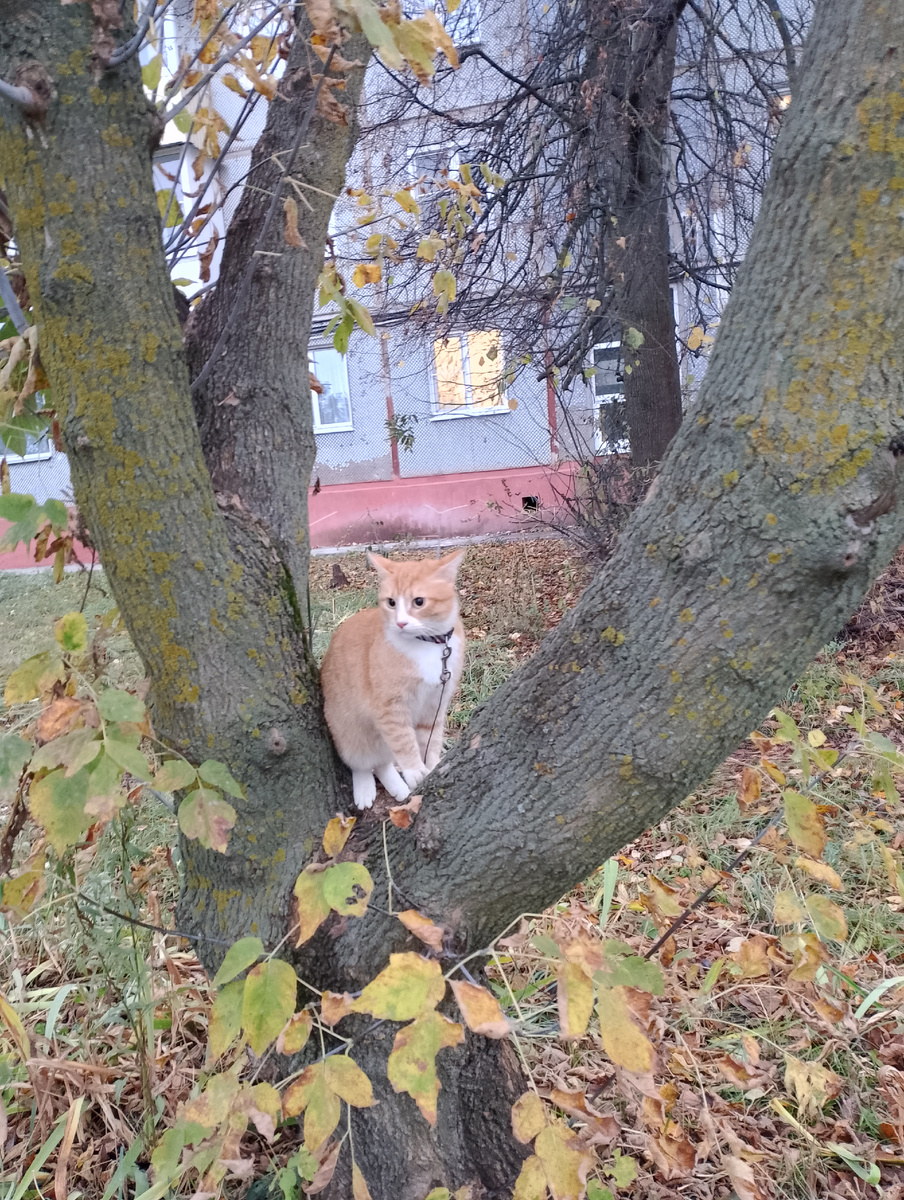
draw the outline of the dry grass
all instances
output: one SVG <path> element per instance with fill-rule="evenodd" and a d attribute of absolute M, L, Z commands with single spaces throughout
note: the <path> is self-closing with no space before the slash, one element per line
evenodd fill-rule
<path fill-rule="evenodd" d="M 734 876 L 719 875 L 779 804 L 778 787 L 742 812 L 736 799 L 739 771 L 759 756 L 744 748 L 700 792 L 541 918 L 528 923 L 504 946 L 506 961 L 494 980 L 539 1088 L 584 1091 L 595 1113 L 616 1118 L 617 1135 L 598 1135 L 599 1186 L 641 1197 L 867 1197 L 881 1194 L 855 1172 L 879 1163 L 884 1197 L 904 1198 L 904 1021 L 899 1010 L 902 988 L 891 988 L 860 1018 L 856 1009 L 876 982 L 904 975 L 904 905 L 889 881 L 878 847 L 904 844 L 902 802 L 877 786 L 874 761 L 856 751 L 843 709 L 864 706 L 863 693 L 843 677 L 853 671 L 877 688 L 881 713 L 866 706 L 870 726 L 903 747 L 904 659 L 900 660 L 895 587 L 876 590 L 856 642 L 823 655 L 788 698 L 787 707 L 803 729 L 819 729 L 849 755 L 819 784 L 831 841 L 826 857 L 842 875 L 849 938 L 832 946 L 816 980 L 798 980 L 771 915 L 775 892 L 790 885 L 794 853 L 778 834 L 753 853 Z M 173 819 L 148 801 L 51 872 L 46 893 L 28 919 L 13 927 L 0 916 L 0 987 L 20 1015 L 31 1038 L 31 1060 L 20 1065 L 0 1030 L 0 1092 L 8 1123 L 0 1131 L 0 1197 L 27 1200 L 54 1195 L 55 1174 L 69 1200 L 138 1196 L 146 1188 L 147 1148 L 203 1077 L 210 988 L 186 942 L 141 929 L 102 911 L 101 904 L 153 924 L 171 925 L 179 878 Z M 666 924 L 669 904 L 683 908 L 715 878 L 719 889 L 666 948 L 663 958 L 664 995 L 651 1002 L 644 1018 L 659 1055 L 653 1077 L 631 1080 L 602 1053 L 597 1029 L 573 1043 L 559 1040 L 554 973 L 532 942 L 538 933 L 564 934 L 583 928 L 627 943 L 642 953 Z M 589 572 L 560 542 L 539 542 L 470 549 L 460 580 L 471 653 L 455 721 L 462 723 L 577 598 Z M 68 577 L 60 590 L 32 577 L 0 577 L 0 675 L 47 640 L 50 620 L 80 603 L 82 582 Z M 363 555 L 348 555 L 340 562 L 349 586 L 329 589 L 333 559 L 312 564 L 312 605 L 321 653 L 337 621 L 374 597 Z M 786 1081 L 787 1056 L 831 1070 L 836 1096 L 805 1108 Z M 261 1174 L 295 1150 L 295 1132 L 287 1128 L 272 1147 L 257 1146 L 256 1167 Z M 114 650 L 116 671 L 134 675 L 135 659 L 125 641 Z M 750 1192 L 730 1172 L 738 1158 L 753 1172 Z M 617 1189 L 609 1171 L 630 1171 L 633 1160 L 636 1181 Z M 89 595 L 88 612 L 104 611 L 110 601 L 99 592 Z M 786 749 L 772 754 L 794 783 Z M 827 1146 L 848 1148 L 847 1163 Z M 20 838 L 19 861 L 30 847 Z"/>

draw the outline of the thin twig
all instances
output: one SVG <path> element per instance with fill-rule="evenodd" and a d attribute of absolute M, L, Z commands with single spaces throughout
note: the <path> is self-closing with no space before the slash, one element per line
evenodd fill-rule
<path fill-rule="evenodd" d="M 23 86 L 11 85 L 0 79 L 0 96 L 4 96 L 9 100 L 23 108 L 27 108 L 35 104 L 36 98 L 34 94 L 30 88 Z"/>

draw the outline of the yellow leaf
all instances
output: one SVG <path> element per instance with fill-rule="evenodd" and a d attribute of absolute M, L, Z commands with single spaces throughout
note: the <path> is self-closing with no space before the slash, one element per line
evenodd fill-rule
<path fill-rule="evenodd" d="M 343 1101 L 355 1108 L 369 1107 L 375 1104 L 370 1080 L 361 1068 L 347 1055 L 335 1055 L 324 1060 L 325 1079 L 328 1085 Z"/>
<path fill-rule="evenodd" d="M 764 756 L 761 760 L 762 767 L 779 786 L 783 786 L 786 782 L 786 776 L 776 765 L 766 758 Z"/>
<path fill-rule="evenodd" d="M 423 942 L 436 951 L 442 951 L 444 931 L 443 926 L 438 926 L 429 918 L 422 915 L 415 910 L 407 910 L 397 914 L 398 918 L 407 929 Z"/>
<path fill-rule="evenodd" d="M 324 1023 L 331 1026 L 336 1024 L 351 1012 L 353 1001 L 349 993 L 336 993 L 329 991 L 324 991 L 321 995 L 321 1018 Z"/>
<path fill-rule="evenodd" d="M 535 1151 L 544 1168 L 548 1186 L 554 1200 L 582 1200 L 585 1194 L 584 1188 L 589 1170 L 594 1161 L 593 1152 L 585 1148 L 574 1133 L 563 1124 L 555 1123 L 541 1131 L 535 1142 Z"/>
<path fill-rule="evenodd" d="M 233 74 L 227 74 L 221 77 L 221 82 L 229 89 L 244 98 L 247 94 L 238 79 Z"/>
<path fill-rule="evenodd" d="M 296 944 L 300 946 L 310 939 L 332 910 L 346 916 L 363 916 L 373 887 L 373 881 L 368 871 L 362 864 L 349 862 L 328 865 L 325 870 L 312 870 L 309 866 L 297 878 L 294 891 L 297 903 L 298 937 Z"/>
<path fill-rule="evenodd" d="M 323 848 L 328 857 L 333 858 L 341 852 L 347 841 L 356 822 L 356 817 L 337 815 L 328 822 L 323 838 Z"/>
<path fill-rule="evenodd" d="M 890 848 L 881 842 L 877 842 L 878 847 L 885 867 L 890 888 L 897 890 L 904 899 L 904 872 L 895 855 Z"/>
<path fill-rule="evenodd" d="M 781 890 L 775 894 L 773 913 L 773 919 L 778 924 L 795 924 L 806 920 L 806 912 L 795 893 L 790 890 Z"/>
<path fill-rule="evenodd" d="M 21 1058 L 24 1062 L 30 1057 L 31 1049 L 28 1035 L 20 1018 L 7 999 L 0 992 L 0 1020 L 6 1027 Z"/>
<path fill-rule="evenodd" d="M 407 189 L 401 189 L 394 194 L 394 198 L 399 205 L 407 212 L 419 216 L 420 210 L 418 203 Z"/>
<path fill-rule="evenodd" d="M 514 1104 L 512 1108 L 512 1127 L 515 1138 L 523 1144 L 528 1144 L 546 1127 L 547 1119 L 545 1106 L 537 1093 L 532 1090 L 523 1094 Z"/>
<path fill-rule="evenodd" d="M 744 940 L 737 951 L 733 952 L 729 957 L 741 967 L 741 978 L 756 978 L 770 975 L 771 970 L 767 954 L 768 944 L 765 938 L 757 934 Z"/>
<path fill-rule="evenodd" d="M 435 1007 L 444 997 L 446 986 L 439 964 L 413 953 L 390 954 L 390 963 L 363 991 L 353 1005 L 353 1012 L 368 1012 L 376 1018 L 400 1021 L 410 1020 Z"/>
<path fill-rule="evenodd" d="M 836 890 L 843 890 L 844 886 L 839 875 L 829 864 L 801 856 L 795 862 L 796 866 L 814 878 L 826 883 Z"/>
<path fill-rule="evenodd" d="M 293 1015 L 286 1024 L 277 1041 L 277 1052 L 286 1055 L 291 1055 L 299 1052 L 307 1042 L 313 1027 L 313 1015 L 307 1009 Z"/>
<path fill-rule="evenodd" d="M 600 989 L 597 999 L 597 1007 L 603 1048 L 614 1063 L 634 1073 L 642 1074 L 652 1070 L 654 1059 L 654 1048 L 649 1039 L 634 1022 L 626 998 L 626 988 L 620 986 Z"/>
<path fill-rule="evenodd" d="M 374 284 L 379 282 L 381 278 L 381 268 L 379 263 L 362 263 L 355 266 L 352 275 L 354 285 L 359 288 L 369 284 Z"/>
<path fill-rule="evenodd" d="M 327 1083 L 324 1070 L 326 1061 L 320 1065 L 308 1093 L 304 1113 L 303 1132 L 305 1146 L 312 1154 L 316 1154 L 336 1129 L 341 1115 L 340 1098 Z"/>
<path fill-rule="evenodd" d="M 741 782 L 737 794 L 737 800 L 740 811 L 745 814 L 761 797 L 760 773 L 754 768 L 744 767 L 742 771 Z"/>
<path fill-rule="evenodd" d="M 535 1154 L 525 1160 L 516 1182 L 512 1200 L 546 1200 L 547 1194 L 546 1173 L 542 1162 Z"/>
<path fill-rule="evenodd" d="M 430 1011 L 404 1027 L 397 1034 L 387 1064 L 387 1075 L 395 1091 L 408 1093 L 415 1101 L 424 1117 L 432 1127 L 436 1124 L 437 1102 L 440 1085 L 436 1072 L 436 1056 L 440 1049 L 456 1047 L 464 1040 L 464 1028 L 435 1011 Z"/>
<path fill-rule="evenodd" d="M 586 1031 L 593 1008 L 593 983 L 578 963 L 566 962 L 559 966 L 557 993 L 561 1036 L 565 1038 L 581 1037 Z"/>
<path fill-rule="evenodd" d="M 843 941 L 847 936 L 847 928 L 845 916 L 841 908 L 826 897 L 821 895 L 812 894 L 806 897 L 807 908 L 811 919 L 817 933 L 822 941 L 832 940 Z"/>
<path fill-rule="evenodd" d="M 786 1067 L 784 1081 L 785 1090 L 794 1096 L 798 1106 L 798 1117 L 802 1120 L 818 1118 L 826 1103 L 840 1094 L 843 1084 L 841 1077 L 829 1069 L 815 1062 L 804 1062 L 787 1053 L 785 1057 Z"/>
<path fill-rule="evenodd" d="M 829 955 L 815 933 L 807 931 L 802 933 L 796 932 L 783 935 L 781 939 L 782 947 L 793 956 L 794 966 L 788 977 L 793 980 L 811 982 L 822 965 L 829 960 Z"/>
<path fill-rule="evenodd" d="M 819 748 L 826 744 L 827 739 L 825 734 L 820 729 L 813 729 L 808 732 L 807 739 L 810 746 L 814 748 Z"/>
<path fill-rule="evenodd" d="M 509 1023 L 505 1017 L 495 996 L 485 988 L 466 981 L 458 981 L 452 980 L 451 985 L 456 1001 L 467 1026 L 474 1032 L 490 1038 L 505 1038 L 510 1031 Z"/>
<path fill-rule="evenodd" d="M 795 790 L 789 789 L 782 792 L 789 835 L 796 846 L 814 858 L 820 858 L 825 847 L 827 839 L 823 819 L 812 802 Z"/>
<path fill-rule="evenodd" d="M 697 350 L 702 345 L 704 334 L 704 329 L 700 326 L 694 326 L 690 332 L 687 341 L 687 345 L 690 350 Z"/>

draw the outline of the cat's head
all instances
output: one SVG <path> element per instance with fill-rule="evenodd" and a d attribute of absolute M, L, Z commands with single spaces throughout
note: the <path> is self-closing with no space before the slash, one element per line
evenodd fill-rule
<path fill-rule="evenodd" d="M 455 551 L 439 559 L 395 562 L 369 551 L 366 558 L 379 574 L 379 606 L 393 636 L 439 635 L 447 633 L 458 618 L 457 574 L 465 551 Z"/>

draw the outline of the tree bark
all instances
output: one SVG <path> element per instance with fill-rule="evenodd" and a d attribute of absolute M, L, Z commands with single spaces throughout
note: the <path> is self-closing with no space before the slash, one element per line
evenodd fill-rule
<path fill-rule="evenodd" d="M 252 302 L 272 304 L 277 312 L 268 326 L 260 311 L 244 321 L 261 340 L 260 359 L 278 386 L 264 378 L 258 395 L 243 389 L 239 414 L 224 413 L 220 373 L 232 358 L 240 385 L 246 384 L 249 349 L 245 332 L 231 342 L 198 406 L 207 432 L 219 429 L 227 450 L 208 444 L 216 475 L 231 449 L 238 464 L 218 497 L 212 486 L 189 388 L 189 376 L 162 246 L 151 172 L 153 121 L 142 91 L 137 57 L 115 70 L 94 73 L 92 15 L 88 6 L 39 0 L 18 7 L 0 27 L 0 76 L 13 78 L 20 63 L 38 61 L 57 89 L 44 121 L 35 123 L 5 102 L 0 125 L 0 162 L 40 332 L 43 363 L 51 381 L 78 504 L 92 531 L 114 595 L 151 681 L 152 714 L 157 735 L 198 763 L 211 756 L 224 761 L 246 788 L 226 858 L 186 842 L 184 919 L 203 929 L 255 932 L 273 944 L 285 934 L 290 886 L 330 816 L 347 801 L 348 789 L 323 724 L 318 681 L 304 626 L 305 545 L 292 540 L 305 511 L 307 476 L 313 446 L 305 341 L 328 215 L 320 204 L 313 227 L 299 226 L 316 252 L 283 247 L 279 265 L 255 280 Z M 286 140 L 293 126 L 281 125 L 283 102 L 297 120 L 311 75 L 295 73 L 291 101 L 274 101 L 270 122 Z M 323 162 L 351 149 L 348 128 L 318 128 Z M 192 346 L 200 353 L 229 303 L 212 303 Z M 288 326 L 294 312 L 302 339 L 296 356 L 287 351 Z M 253 400 L 263 437 L 246 413 Z M 270 505 L 259 498 L 271 483 L 276 493 Z M 236 266 L 223 287 L 234 294 Z M 224 952 L 212 944 L 208 963 Z"/>
<path fill-rule="evenodd" d="M 644 0 L 621 0 L 615 3 L 589 5 L 588 85 L 593 98 L 591 145 L 601 186 L 608 198 L 612 222 L 606 241 L 606 261 L 611 280 L 614 313 L 621 328 L 626 418 L 632 461 L 638 467 L 661 461 L 682 420 L 681 388 L 669 274 L 669 243 L 666 188 L 667 165 L 664 145 L 675 62 L 678 20 L 684 0 L 661 0 L 652 6 Z"/>
<path fill-rule="evenodd" d="M 740 742 L 847 617 L 904 536 L 891 439 L 904 429 L 904 386 L 898 353 L 904 340 L 901 118 L 904 10 L 879 0 L 825 0 L 818 14 L 747 263 L 727 312 L 693 419 L 682 427 L 653 492 L 632 519 L 616 553 L 540 651 L 495 694 L 425 786 L 423 808 L 412 830 L 387 829 L 389 869 L 406 902 L 447 926 L 455 953 L 481 948 L 522 912 L 545 907 L 684 797 Z M 181 919 L 209 938 L 228 939 L 253 931 L 273 945 L 288 931 L 290 890 L 326 821 L 346 796 L 323 727 L 314 673 L 304 645 L 293 576 L 261 513 L 222 518 L 203 460 L 152 195 L 146 116 L 135 63 L 95 81 L 88 69 L 92 22 L 86 6 L 35 0 L 0 27 L 0 75 L 10 79 L 25 58 L 42 61 L 60 93 L 40 128 L 3 103 L 0 157 L 81 507 L 87 514 L 118 602 L 151 678 L 158 730 L 193 757 L 222 757 L 248 788 L 225 858 L 191 850 Z M 446 1080 L 436 1132 L 375 1072 L 382 1104 L 353 1114 L 355 1139 L 376 1200 L 416 1197 L 403 1146 L 417 1147 L 418 1181 L 476 1182 L 491 1196 L 509 1186 L 521 1154 L 506 1123 L 510 1093 L 521 1089 L 508 1052 L 476 1044 L 439 1055 Z M 366 918 L 324 928 L 295 956 L 301 974 L 320 988 L 356 990 L 381 970 L 391 949 L 420 948 L 379 903 L 387 883 L 378 822 L 362 820 L 352 844 L 373 873 L 377 888 Z M 381 1061 L 390 1027 L 354 1047 L 365 1066 Z M 497 1097 L 482 1066 L 499 1054 L 505 1090 Z M 276 271 L 301 293 L 311 274 Z M 200 945 L 209 964 L 223 953 L 212 941 Z M 270 277 L 262 296 L 281 298 Z"/>

